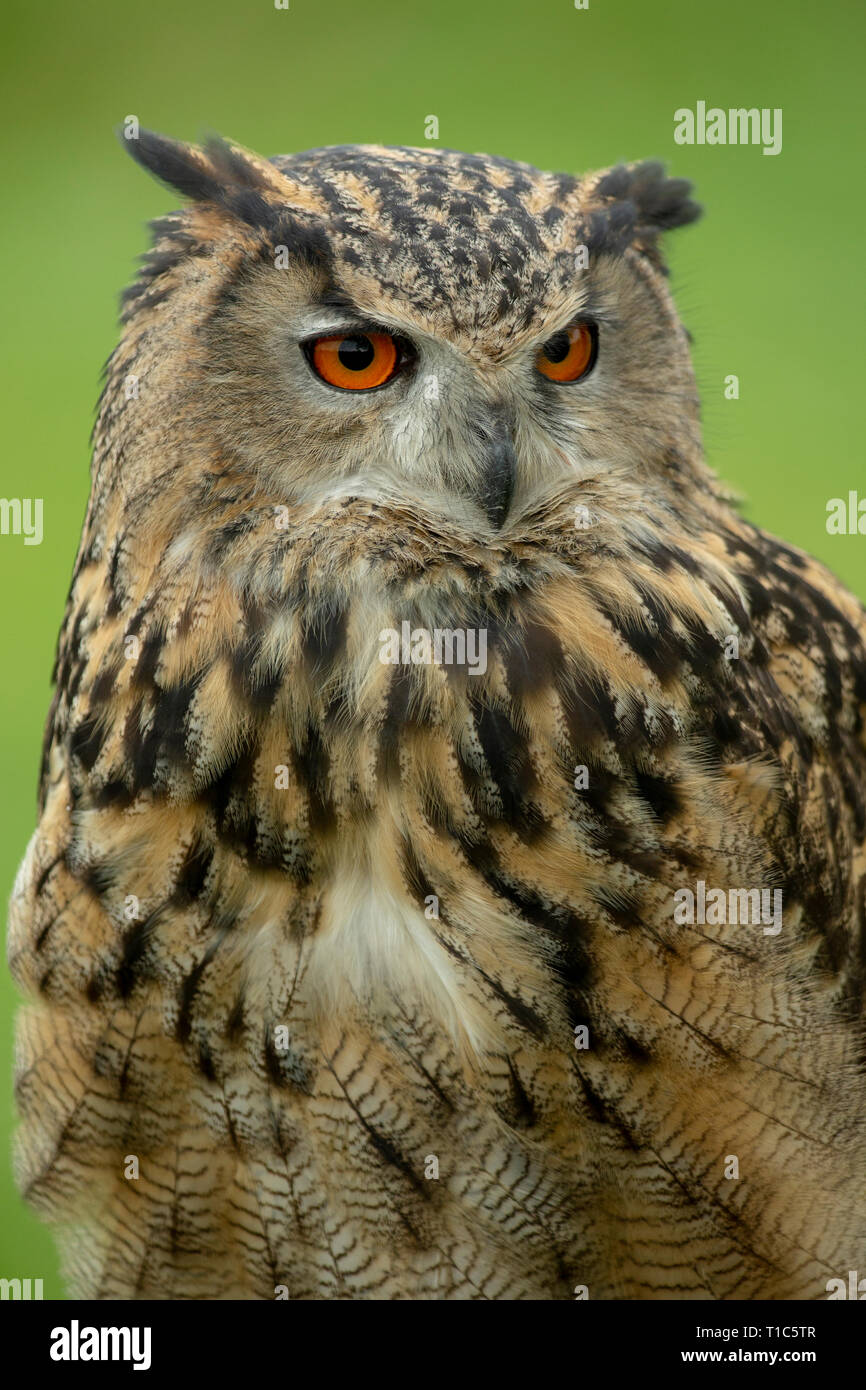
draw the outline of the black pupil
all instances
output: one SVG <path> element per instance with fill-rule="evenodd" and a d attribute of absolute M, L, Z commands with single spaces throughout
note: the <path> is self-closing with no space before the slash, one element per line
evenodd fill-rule
<path fill-rule="evenodd" d="M 544 346 L 544 354 L 551 363 L 558 364 L 566 358 L 571 346 L 569 333 L 563 331 L 551 338 Z"/>
<path fill-rule="evenodd" d="M 347 337 L 341 343 L 338 350 L 338 356 L 341 363 L 347 370 L 359 372 L 368 368 L 373 361 L 375 354 L 375 349 L 369 337 L 362 335 L 355 337 Z"/>

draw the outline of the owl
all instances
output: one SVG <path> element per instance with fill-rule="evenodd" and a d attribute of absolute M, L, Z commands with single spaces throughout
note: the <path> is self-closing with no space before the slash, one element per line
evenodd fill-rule
<path fill-rule="evenodd" d="M 335 147 L 266 160 L 217 138 L 197 148 L 142 131 L 127 146 L 137 162 L 184 197 L 184 210 L 163 217 L 125 305 L 95 424 L 91 494 L 59 642 L 43 758 L 39 822 L 12 893 L 8 958 L 27 999 L 17 1020 L 17 1180 L 27 1201 L 55 1227 L 71 1293 L 101 1299 L 818 1299 L 866 1259 L 866 1077 L 862 1020 L 866 919 L 866 613 L 820 564 L 746 522 L 704 460 L 689 342 L 667 287 L 662 235 L 698 216 L 689 185 L 650 161 L 577 178 L 498 158 L 433 148 Z"/>

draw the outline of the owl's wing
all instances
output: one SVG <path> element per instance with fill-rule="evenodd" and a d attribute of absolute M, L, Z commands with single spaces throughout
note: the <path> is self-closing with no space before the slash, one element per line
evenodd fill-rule
<path fill-rule="evenodd" d="M 864 1010 L 866 973 L 866 614 L 860 604 L 820 562 L 742 522 L 725 537 L 753 627 L 761 644 L 759 673 L 745 666 L 733 697 L 721 705 L 721 717 L 739 724 L 747 752 L 768 754 L 781 768 L 783 793 L 774 843 L 780 867 L 787 919 L 796 925 L 813 971 L 840 1006 L 857 1016 Z"/>
<path fill-rule="evenodd" d="M 297 1290 L 321 1290 L 336 1281 L 328 1251 L 307 1254 L 302 1235 L 288 1243 L 288 1212 L 313 1221 L 322 1199 L 309 1180 L 314 1161 L 292 1133 L 299 1119 L 274 1100 L 285 1089 L 299 1107 L 310 1087 L 308 1062 L 294 1039 L 281 1049 L 274 1028 L 289 1016 L 305 926 L 315 900 L 318 817 L 327 799 L 327 765 L 317 728 L 296 713 L 329 670 L 323 626 L 306 624 L 296 602 L 271 602 L 268 619 L 253 597 L 237 597 L 223 582 L 219 558 L 195 579 L 182 565 L 137 569 L 138 552 L 121 535 L 107 561 L 83 547 L 58 648 L 57 687 L 46 734 L 40 821 L 17 880 L 10 909 L 9 959 L 14 976 L 31 1000 L 19 1014 L 16 1083 L 21 1122 L 16 1160 L 19 1183 L 32 1204 L 61 1226 L 65 1270 L 72 1288 L 91 1296 L 272 1297 L 280 1274 L 293 1269 Z M 225 536 L 242 543 L 252 513 L 248 504 L 234 508 Z M 272 507 L 259 518 L 271 562 L 274 558 Z M 248 1155 L 267 1152 L 269 1172 Z M 291 919 L 295 937 L 274 925 Z"/>
<path fill-rule="evenodd" d="M 577 1041 L 574 1059 L 588 1135 L 600 1145 L 602 1179 L 588 1221 L 600 1250 L 631 1229 L 635 1244 L 606 1275 L 620 1296 L 651 1296 L 666 1266 L 671 1290 L 692 1287 L 718 1297 L 823 1297 L 828 1280 L 849 1268 L 866 1230 L 862 1180 L 866 1097 L 861 1045 L 866 917 L 866 620 L 862 609 L 819 564 L 730 516 L 713 531 L 664 544 L 635 530 L 628 547 L 538 590 L 525 605 L 520 636 L 504 640 L 486 691 L 468 694 L 466 716 L 478 736 L 463 766 L 480 825 L 466 849 L 483 884 L 533 929 L 553 958 Z"/>

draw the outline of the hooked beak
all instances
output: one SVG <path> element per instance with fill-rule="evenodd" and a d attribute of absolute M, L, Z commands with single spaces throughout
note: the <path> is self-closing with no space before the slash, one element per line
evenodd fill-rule
<path fill-rule="evenodd" d="M 480 458 L 481 468 L 477 499 L 493 528 L 499 531 L 504 523 L 511 503 L 516 479 L 517 458 L 510 423 L 503 413 L 496 413 L 482 432 L 483 445 Z"/>

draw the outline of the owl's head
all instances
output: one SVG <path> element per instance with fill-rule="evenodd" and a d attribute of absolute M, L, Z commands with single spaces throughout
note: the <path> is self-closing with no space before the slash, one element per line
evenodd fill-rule
<path fill-rule="evenodd" d="M 659 235 L 698 216 L 688 182 L 666 178 L 659 164 L 646 163 L 579 178 L 548 173 L 503 159 L 436 149 L 337 147 L 266 160 L 217 139 L 198 149 L 144 131 L 127 145 L 138 162 L 191 201 L 185 210 L 155 222 L 155 246 L 125 299 L 125 334 L 108 379 L 136 380 L 134 420 L 125 429 L 115 401 L 107 398 L 98 430 L 111 430 L 116 452 L 141 454 L 135 485 L 147 488 L 170 467 L 190 473 L 221 465 L 291 503 L 326 501 L 345 494 L 396 502 L 500 538 L 546 496 L 602 475 L 664 490 L 666 472 L 699 463 L 698 405 L 687 340 L 667 288 Z"/>

